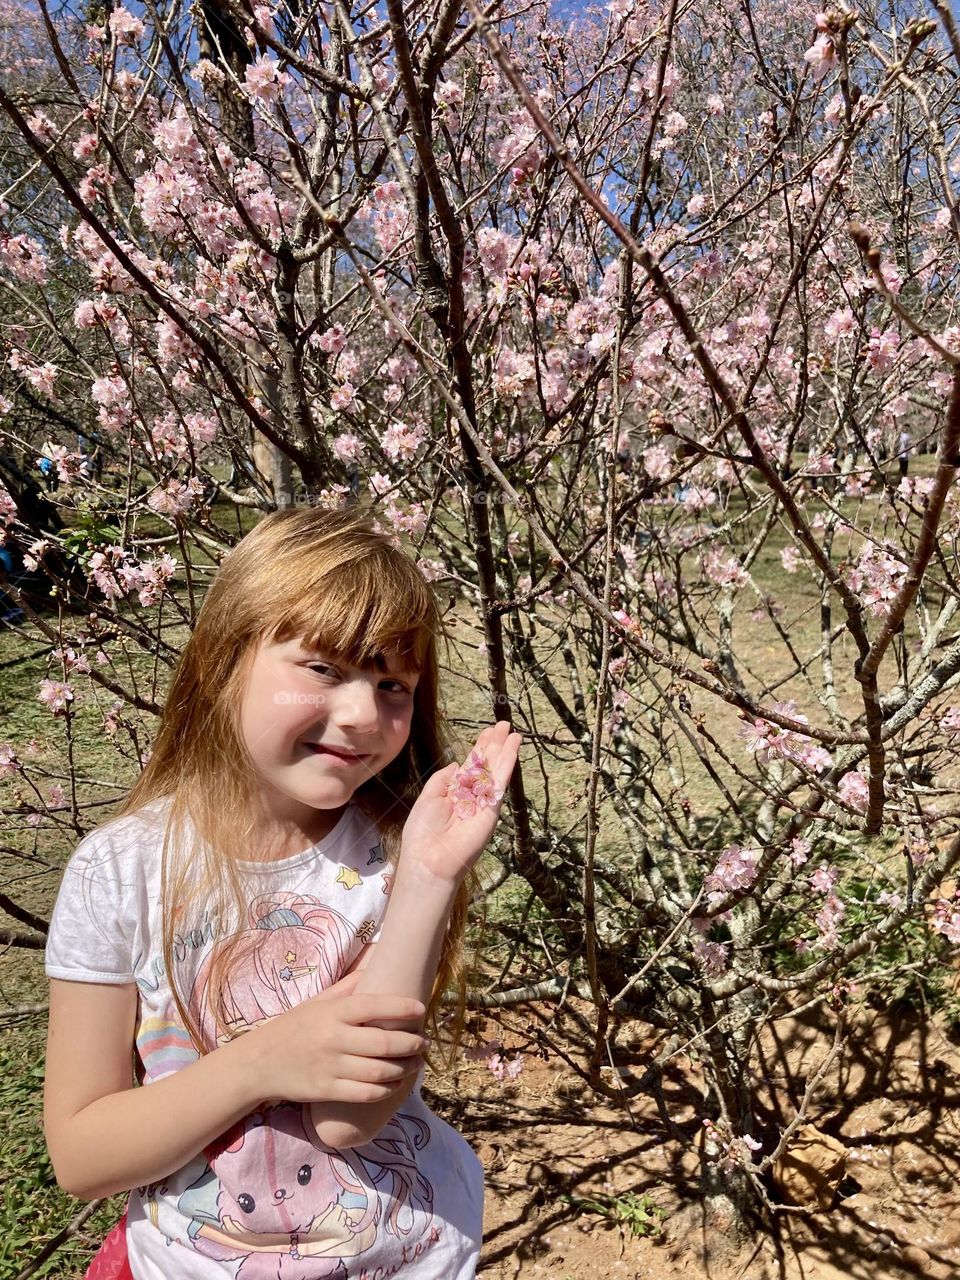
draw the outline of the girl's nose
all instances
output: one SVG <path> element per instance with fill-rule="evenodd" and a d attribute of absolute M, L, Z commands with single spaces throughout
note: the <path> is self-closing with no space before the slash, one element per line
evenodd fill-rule
<path fill-rule="evenodd" d="M 376 687 L 367 680 L 358 679 L 344 682 L 337 691 L 335 702 L 333 717 L 339 725 L 362 733 L 375 731 L 379 717 Z"/>

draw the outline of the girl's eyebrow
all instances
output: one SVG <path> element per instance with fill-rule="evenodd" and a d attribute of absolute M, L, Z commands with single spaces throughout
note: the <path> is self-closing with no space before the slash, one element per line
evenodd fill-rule
<path fill-rule="evenodd" d="M 322 659 L 332 664 L 353 665 L 344 658 L 330 651 L 311 646 L 299 640 L 298 645 L 298 653 L 307 658 Z M 392 678 L 419 678 L 421 672 L 413 667 L 402 667 L 395 670 L 389 670 L 385 668 L 381 671 L 382 675 Z"/>

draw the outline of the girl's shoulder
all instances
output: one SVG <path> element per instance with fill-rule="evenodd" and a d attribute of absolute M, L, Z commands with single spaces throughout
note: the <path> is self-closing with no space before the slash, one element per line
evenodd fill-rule
<path fill-rule="evenodd" d="M 144 922 L 160 896 L 160 866 L 166 822 L 165 805 L 150 804 L 135 812 L 106 821 L 83 838 L 67 862 L 52 913 L 46 947 L 46 973 L 52 978 L 103 983 L 134 982 L 134 958 L 140 949 Z"/>
<path fill-rule="evenodd" d="M 152 801 L 135 812 L 111 818 L 89 832 L 78 844 L 67 864 L 67 871 L 84 872 L 108 871 L 111 867 L 116 872 L 157 867 L 161 856 L 169 806 L 169 800 Z"/>

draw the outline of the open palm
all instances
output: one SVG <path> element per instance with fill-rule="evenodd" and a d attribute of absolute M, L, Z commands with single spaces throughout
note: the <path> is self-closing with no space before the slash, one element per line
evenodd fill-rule
<path fill-rule="evenodd" d="M 498 798 L 491 804 L 476 807 L 473 812 L 463 816 L 448 793 L 460 766 L 455 762 L 431 776 L 410 812 L 403 829 L 402 844 L 404 853 L 436 877 L 457 882 L 469 871 L 492 836 L 498 820 L 502 797 L 516 762 L 522 735 L 512 731 L 505 720 L 481 730 L 473 749 L 486 763 Z"/>

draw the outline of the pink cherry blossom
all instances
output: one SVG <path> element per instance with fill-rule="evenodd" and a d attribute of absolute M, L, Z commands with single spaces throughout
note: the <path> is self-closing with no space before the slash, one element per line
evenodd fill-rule
<path fill-rule="evenodd" d="M 446 575 L 447 572 L 443 564 L 438 560 L 424 557 L 417 562 L 417 566 L 425 579 L 429 582 L 434 582 L 439 580 Z"/>
<path fill-rule="evenodd" d="M 824 332 L 827 338 L 834 340 L 850 337 L 854 331 L 856 322 L 853 311 L 850 307 L 836 309 L 824 326 Z"/>
<path fill-rule="evenodd" d="M 900 340 L 897 331 L 893 329 L 881 331 L 875 326 L 871 332 L 867 355 L 868 362 L 874 371 L 885 372 L 891 368 L 895 360 Z"/>
<path fill-rule="evenodd" d="M 473 749 L 464 765 L 459 767 L 455 776 L 448 788 L 447 795 L 452 800 L 457 818 L 465 819 L 474 816 L 478 809 L 496 807 L 502 798 L 502 793 L 496 789 L 492 774 L 483 755 Z"/>
<path fill-rule="evenodd" d="M 289 78 L 285 72 L 281 72 L 276 58 L 268 53 L 263 53 L 246 67 L 243 86 L 248 96 L 252 99 L 267 103 L 278 102 L 281 88 L 286 84 Z"/>
<path fill-rule="evenodd" d="M 454 110 L 459 108 L 463 102 L 463 89 L 458 82 L 451 80 L 444 80 L 437 85 L 436 98 L 438 106 L 442 109 Z"/>
<path fill-rule="evenodd" d="M 98 135 L 92 132 L 88 132 L 81 135 L 77 140 L 74 146 L 73 151 L 74 157 L 79 160 L 86 160 L 91 158 L 97 150 L 99 143 Z"/>
<path fill-rule="evenodd" d="M 47 280 L 48 266 L 47 255 L 38 241 L 26 235 L 18 235 L 11 237 L 0 237 L 0 268 L 8 271 L 18 280 L 29 283 L 42 284 Z"/>
<path fill-rule="evenodd" d="M 817 941 L 819 947 L 826 950 L 835 948 L 839 943 L 839 927 L 846 914 L 846 908 L 840 898 L 831 892 L 828 896 L 823 906 L 815 916 L 815 921 L 819 935 Z"/>
<path fill-rule="evenodd" d="M 364 450 L 361 440 L 354 433 L 342 433 L 334 438 L 331 444 L 331 449 L 335 457 L 343 463 L 354 462 L 360 459 Z"/>
<path fill-rule="evenodd" d="M 707 198 L 702 193 L 696 193 L 688 202 L 686 208 L 687 214 L 691 217 L 697 217 L 704 212 L 708 204 Z"/>
<path fill-rule="evenodd" d="M 426 427 L 393 421 L 379 440 L 386 456 L 395 462 L 406 462 L 415 457 L 426 438 Z"/>
<path fill-rule="evenodd" d="M 124 6 L 119 6 L 111 12 L 108 22 L 110 31 L 120 44 L 135 44 L 143 37 L 145 29 L 143 21 L 135 16 Z"/>
<path fill-rule="evenodd" d="M 53 141 L 56 136 L 56 128 L 53 122 L 45 112 L 39 110 L 27 119 L 28 128 L 37 136 L 40 141 L 47 142 Z"/>
<path fill-rule="evenodd" d="M 726 943 L 699 938 L 692 943 L 692 952 L 696 961 L 700 964 L 708 976 L 718 976 L 726 971 L 729 964 L 728 953 L 729 947 Z"/>
<path fill-rule="evenodd" d="M 17 508 L 14 500 L 5 486 L 0 480 L 0 520 L 4 529 L 13 524 L 17 517 Z"/>
<path fill-rule="evenodd" d="M 939 899 L 934 904 L 931 926 L 933 930 L 955 944 L 960 944 L 960 899 L 955 895 L 953 900 Z"/>
<path fill-rule="evenodd" d="M 869 799 L 869 788 L 868 779 L 858 771 L 846 773 L 837 786 L 837 790 L 840 797 L 847 805 L 862 812 L 867 810 Z"/>
<path fill-rule="evenodd" d="M 790 847 L 790 860 L 795 867 L 800 866 L 805 864 L 809 858 L 812 848 L 811 842 L 800 837 L 795 837 L 791 840 Z"/>
<path fill-rule="evenodd" d="M 136 576 L 130 578 L 131 585 L 136 587 L 140 604 L 145 607 L 153 606 L 159 603 L 162 596 L 168 589 L 177 567 L 177 560 L 167 553 L 153 560 L 141 563 L 137 568 Z"/>
<path fill-rule="evenodd" d="M 877 616 L 883 616 L 899 592 L 902 579 L 907 571 L 907 565 L 900 559 L 894 556 L 887 548 L 868 543 L 863 547 L 856 563 L 847 573 L 847 578 L 854 590 L 860 592 L 871 613 Z"/>
<path fill-rule="evenodd" d="M 804 60 L 810 65 L 814 81 L 820 81 L 837 66 L 837 58 L 834 43 L 830 35 L 823 31 L 818 36 L 813 45 L 804 52 Z"/>
<path fill-rule="evenodd" d="M 48 361 L 41 365 L 32 367 L 24 370 L 24 376 L 36 390 L 51 400 L 56 400 L 55 382 L 59 371 L 55 365 Z"/>
<path fill-rule="evenodd" d="M 148 497 L 147 504 L 154 512 L 176 518 L 184 516 L 192 507 L 197 499 L 202 495 L 203 487 L 201 481 L 194 475 L 185 482 L 175 479 L 168 481 L 165 485 L 157 487 Z"/>
<path fill-rule="evenodd" d="M 75 696 L 73 688 L 67 683 L 50 679 L 44 679 L 40 681 L 38 700 L 48 707 L 53 713 L 57 714 L 64 710 L 68 702 L 73 701 Z"/>
<path fill-rule="evenodd" d="M 746 850 L 734 843 L 724 850 L 714 870 L 704 878 L 704 886 L 709 900 L 713 902 L 723 897 L 728 893 L 735 893 L 749 888 L 756 880 L 758 852 L 754 850 Z"/>
<path fill-rule="evenodd" d="M 330 395 L 330 405 L 332 409 L 339 411 L 355 409 L 358 403 L 356 397 L 356 388 L 349 382 L 345 382 Z"/>
<path fill-rule="evenodd" d="M 518 1054 L 508 1060 L 499 1053 L 495 1053 L 486 1060 L 487 1069 L 500 1081 L 515 1079 L 521 1075 L 523 1067 L 522 1055 Z"/>
<path fill-rule="evenodd" d="M 843 118 L 843 114 L 844 100 L 842 94 L 836 93 L 831 99 L 824 110 L 824 118 L 829 124 L 834 125 L 838 124 Z"/>
<path fill-rule="evenodd" d="M 323 352 L 336 354 L 343 350 L 345 343 L 345 330 L 341 324 L 337 324 L 316 336 L 316 346 Z"/>
<path fill-rule="evenodd" d="M 839 869 L 822 862 L 820 866 L 811 876 L 809 882 L 812 888 L 819 892 L 826 893 L 831 892 L 839 876 Z"/>

